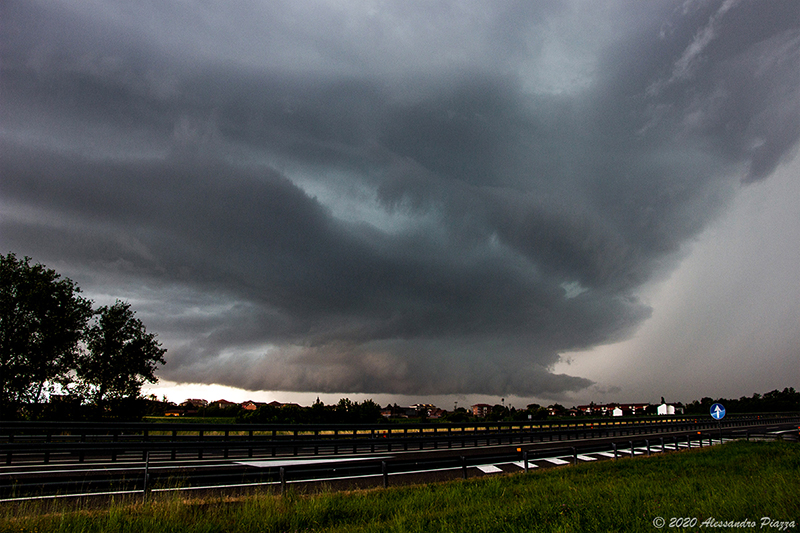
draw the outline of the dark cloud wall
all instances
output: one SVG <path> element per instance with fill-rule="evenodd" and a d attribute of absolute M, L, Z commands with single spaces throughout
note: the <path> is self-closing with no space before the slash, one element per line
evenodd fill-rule
<path fill-rule="evenodd" d="M 798 88 L 800 23 L 795 2 L 622 3 L 605 5 L 599 25 L 573 3 L 388 3 L 370 11 L 365 7 L 280 3 L 202 4 L 93 2 L 85 5 L 11 1 L 2 5 L 0 242 L 4 248 L 60 268 L 91 294 L 131 298 L 170 350 L 161 376 L 175 381 L 221 383 L 252 389 L 420 394 L 474 393 L 552 396 L 589 387 L 592 378 L 552 373 L 560 354 L 628 338 L 652 313 L 635 295 L 643 285 L 670 273 L 686 252 L 686 245 L 722 211 L 742 183 L 763 180 L 794 151 L 800 131 Z"/>

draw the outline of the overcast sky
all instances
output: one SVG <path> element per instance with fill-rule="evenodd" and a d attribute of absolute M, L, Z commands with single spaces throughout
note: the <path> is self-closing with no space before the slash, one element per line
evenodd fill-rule
<path fill-rule="evenodd" d="M 795 0 L 741 1 L 323 1 L 7 0 L 0 4 L 0 251 L 31 257 L 73 279 L 99 305 L 126 299 L 169 351 L 159 375 L 175 401 L 200 393 L 283 400 L 343 397 L 449 402 L 566 403 L 691 400 L 707 395 L 735 397 L 800 384 L 800 157 L 800 5 Z"/>

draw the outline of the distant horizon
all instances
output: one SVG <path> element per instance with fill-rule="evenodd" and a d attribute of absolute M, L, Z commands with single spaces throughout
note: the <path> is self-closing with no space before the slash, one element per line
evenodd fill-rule
<path fill-rule="evenodd" d="M 178 405 L 189 399 L 202 399 L 211 402 L 225 400 L 240 404 L 249 401 L 268 403 L 275 401 L 282 403 L 293 403 L 306 407 L 311 406 L 318 398 L 326 405 L 336 405 L 342 397 L 359 402 L 370 399 L 381 406 L 392 405 L 409 406 L 415 404 L 429 403 L 448 411 L 454 410 L 454 404 L 469 409 L 470 406 L 481 403 L 492 405 L 505 405 L 510 408 L 526 409 L 528 405 L 536 403 L 544 407 L 557 404 L 570 408 L 593 403 L 605 405 L 613 403 L 622 404 L 641 404 L 660 405 L 661 396 L 649 401 L 624 399 L 601 401 L 592 400 L 575 402 L 550 401 L 544 400 L 540 401 L 509 398 L 495 398 L 485 396 L 473 401 L 447 399 L 442 403 L 442 396 L 428 398 L 418 397 L 408 397 L 377 394 L 298 393 L 267 391 L 249 391 L 216 385 L 173 385 L 158 387 L 151 386 L 143 388 L 143 395 L 155 394 L 159 401 L 165 394 L 168 400 Z M 763 394 L 776 390 L 782 391 L 787 388 L 794 388 L 793 384 L 768 390 L 752 392 L 735 396 L 718 396 L 703 394 L 691 399 L 672 399 L 664 397 L 667 404 L 681 404 L 686 405 L 694 401 L 698 401 L 705 397 L 735 399 L 750 397 L 754 394 Z M 197 395 L 188 395 L 179 401 L 173 400 L 170 394 L 184 395 L 191 390 L 197 391 Z M 224 394 L 218 397 L 203 396 L 204 391 L 214 391 Z M 439 401 L 428 401 L 432 398 Z"/>

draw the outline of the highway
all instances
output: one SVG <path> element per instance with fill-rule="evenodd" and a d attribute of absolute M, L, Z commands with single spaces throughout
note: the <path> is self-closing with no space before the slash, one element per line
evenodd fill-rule
<path fill-rule="evenodd" d="M 503 432 L 482 435 L 480 439 L 441 435 L 436 437 L 382 437 L 358 439 L 358 446 L 336 439 L 326 439 L 324 443 L 310 436 L 302 445 L 295 439 L 281 441 L 281 447 L 247 448 L 252 441 L 242 441 L 236 449 L 218 447 L 219 441 L 212 441 L 205 452 L 198 454 L 193 448 L 176 455 L 168 442 L 156 442 L 157 446 L 142 453 L 141 442 L 133 443 L 133 450 L 117 450 L 112 461 L 91 447 L 82 454 L 76 448 L 63 451 L 50 450 L 46 463 L 40 451 L 0 467 L 0 501 L 85 495 L 140 495 L 179 491 L 220 491 L 283 490 L 290 485 L 308 488 L 322 484 L 330 488 L 354 488 L 460 478 L 553 467 L 714 445 L 733 438 L 756 438 L 797 437 L 798 422 L 796 418 L 751 423 L 724 428 L 700 423 L 664 429 L 652 425 L 637 432 L 620 429 L 596 433 L 566 428 L 538 434 L 534 440 L 524 432 L 513 435 Z"/>

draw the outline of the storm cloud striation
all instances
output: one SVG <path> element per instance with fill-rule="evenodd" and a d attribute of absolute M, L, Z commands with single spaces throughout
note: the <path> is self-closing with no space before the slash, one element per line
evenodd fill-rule
<path fill-rule="evenodd" d="M 0 245 L 60 270 L 95 298 L 126 297 L 169 349 L 161 377 L 180 382 L 220 383 L 253 390 L 427 394 L 470 393 L 549 397 L 591 386 L 591 378 L 553 373 L 561 354 L 627 339 L 652 313 L 636 294 L 644 284 L 666 277 L 687 253 L 687 245 L 722 212 L 741 187 L 766 178 L 795 151 L 800 135 L 800 18 L 796 1 L 607 3 L 449 2 L 355 3 L 255 2 L 98 2 L 7 1 L 2 4 Z"/>

